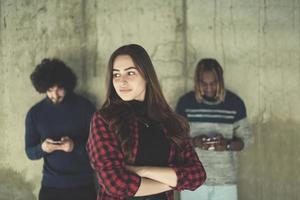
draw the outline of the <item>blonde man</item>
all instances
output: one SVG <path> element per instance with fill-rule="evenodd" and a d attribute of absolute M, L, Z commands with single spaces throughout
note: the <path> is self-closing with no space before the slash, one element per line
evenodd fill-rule
<path fill-rule="evenodd" d="M 246 108 L 242 100 L 237 95 L 226 89 L 224 85 L 223 72 L 221 65 L 215 59 L 207 58 L 201 60 L 197 65 L 194 78 L 195 84 L 194 90 L 186 94 L 179 99 L 176 110 L 179 114 L 183 116 L 189 121 L 191 129 L 190 137 L 192 143 L 202 162 L 207 173 L 207 179 L 204 186 L 193 192 L 185 191 L 181 193 L 181 200 L 218 200 L 216 199 L 232 200 L 237 199 L 237 189 L 236 185 L 237 169 L 237 153 L 245 148 L 249 143 L 251 139 L 251 132 L 247 122 Z"/>

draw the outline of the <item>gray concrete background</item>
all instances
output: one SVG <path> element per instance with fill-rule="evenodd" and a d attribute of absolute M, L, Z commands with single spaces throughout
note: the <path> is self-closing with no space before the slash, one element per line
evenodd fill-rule
<path fill-rule="evenodd" d="M 24 150 L 24 118 L 29 108 L 44 96 L 36 93 L 30 83 L 29 76 L 37 63 L 44 57 L 59 57 L 72 67 L 79 79 L 78 92 L 88 97 L 100 107 L 103 98 L 106 64 L 112 51 L 123 44 L 138 43 L 145 47 L 151 56 L 167 99 L 172 106 L 176 104 L 177 98 L 192 88 L 192 79 L 195 66 L 198 60 L 205 57 L 216 57 L 224 67 L 227 86 L 243 98 L 247 107 L 249 120 L 254 130 L 254 144 L 242 153 L 239 180 L 239 197 L 243 200 L 294 200 L 298 199 L 300 157 L 297 155 L 300 125 L 300 51 L 300 0 L 190 0 L 73 0 L 0 0 L 0 118 L 0 200 L 28 200 L 35 199 L 40 185 L 42 161 L 30 161 L 26 158 Z"/>

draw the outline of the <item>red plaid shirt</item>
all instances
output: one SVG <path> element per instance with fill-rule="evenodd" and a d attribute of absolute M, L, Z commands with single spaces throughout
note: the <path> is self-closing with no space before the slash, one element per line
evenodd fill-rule
<path fill-rule="evenodd" d="M 117 137 L 108 127 L 100 113 L 96 112 L 92 119 L 90 133 L 87 144 L 87 149 L 92 167 L 95 170 L 100 189 L 97 196 L 97 200 L 121 200 L 135 195 L 140 185 L 141 177 L 125 169 L 125 164 L 134 164 L 134 160 L 137 154 L 138 148 L 138 123 L 136 119 L 133 119 L 129 129 L 132 131 L 133 142 L 132 151 L 132 160 L 125 161 L 124 155 L 121 149 L 121 143 Z M 206 173 L 193 148 L 187 140 L 184 145 L 184 150 L 180 152 L 176 151 L 174 142 L 171 145 L 169 156 L 169 167 L 173 167 L 178 179 L 177 185 L 173 190 L 182 190 L 186 189 L 190 190 L 194 190 L 204 183 L 206 177 Z M 168 200 L 174 200 L 173 191 L 168 191 L 166 194 Z M 178 162 L 177 159 L 179 155 L 182 159 Z M 164 129 L 165 135 L 168 132 Z"/>

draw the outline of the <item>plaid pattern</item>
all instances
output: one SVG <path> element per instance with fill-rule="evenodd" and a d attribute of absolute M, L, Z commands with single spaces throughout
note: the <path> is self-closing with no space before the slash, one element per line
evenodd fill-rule
<path fill-rule="evenodd" d="M 139 176 L 125 169 L 125 165 L 130 164 L 132 165 L 137 154 L 138 140 L 138 123 L 136 119 L 133 119 L 129 129 L 132 131 L 133 142 L 132 151 L 132 160 L 125 161 L 124 155 L 122 152 L 120 142 L 114 133 L 110 131 L 107 125 L 99 112 L 96 112 L 92 119 L 90 133 L 87 144 L 87 149 L 90 159 L 91 165 L 95 171 L 100 188 L 98 193 L 97 200 L 121 200 L 135 195 L 139 187 L 141 180 Z M 187 140 L 184 145 L 185 149 L 181 152 L 177 152 L 175 146 L 172 142 L 169 157 L 169 166 L 173 168 L 177 174 L 178 180 L 177 186 L 173 189 L 178 190 L 183 190 L 185 189 L 194 190 L 204 183 L 206 178 L 206 174 L 203 167 L 190 143 Z M 173 191 L 168 191 L 166 194 L 169 200 L 174 200 Z M 164 130 L 165 134 L 167 134 L 166 128 Z M 178 159 L 179 157 L 183 159 Z"/>

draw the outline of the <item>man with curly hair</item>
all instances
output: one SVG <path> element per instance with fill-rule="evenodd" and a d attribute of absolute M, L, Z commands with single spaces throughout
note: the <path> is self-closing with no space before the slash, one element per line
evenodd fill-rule
<path fill-rule="evenodd" d="M 93 174 L 85 148 L 89 132 L 89 126 L 91 118 L 96 108 L 91 102 L 73 92 L 76 85 L 77 79 L 75 75 L 69 67 L 63 62 L 57 59 L 43 59 L 41 63 L 37 65 L 30 77 L 33 85 L 37 92 L 45 94 L 45 98 L 33 106 L 28 112 L 26 118 L 25 143 L 26 153 L 29 159 L 34 160 L 43 158 L 44 162 L 43 167 L 43 174 L 40 192 L 39 193 L 39 200 L 96 200 L 96 195 Z"/>

